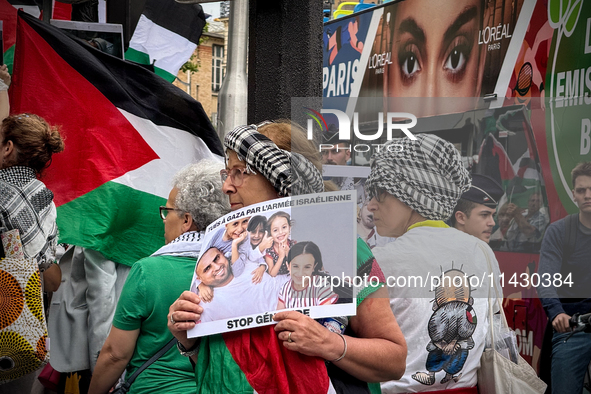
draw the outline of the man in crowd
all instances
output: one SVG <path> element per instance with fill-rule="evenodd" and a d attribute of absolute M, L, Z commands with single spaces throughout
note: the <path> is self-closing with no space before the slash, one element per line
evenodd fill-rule
<path fill-rule="evenodd" d="M 335 165 L 346 165 L 351 156 L 351 152 L 347 144 L 339 140 L 339 131 L 331 128 L 329 131 L 325 133 L 325 136 L 321 153 L 322 157 L 322 164 Z"/>
<path fill-rule="evenodd" d="M 540 191 L 536 191 L 529 197 L 527 209 L 523 211 L 516 205 L 512 203 L 508 204 L 507 213 L 512 216 L 513 221 L 507 232 L 507 237 L 509 249 L 516 252 L 536 252 L 540 246 L 544 231 L 549 222 L 549 216 L 541 209 L 543 201 Z"/>
<path fill-rule="evenodd" d="M 351 156 L 350 146 L 344 142 L 339 141 L 339 132 L 331 125 L 328 131 L 323 134 L 323 143 L 321 146 L 321 157 L 323 165 L 333 165 L 346 166 Z M 352 190 L 355 186 L 355 179 L 352 177 L 332 177 L 331 180 L 337 185 L 340 190 Z"/>
<path fill-rule="evenodd" d="M 200 322 L 206 322 L 276 310 L 279 292 L 282 286 L 290 277 L 286 275 L 279 275 L 273 278 L 269 274 L 264 273 L 260 283 L 253 285 L 251 276 L 246 274 L 235 276 L 228 260 L 219 249 L 212 247 L 203 254 L 198 263 L 196 270 L 197 278 L 204 284 L 214 289 L 213 299 L 208 303 L 203 305 L 204 309 Z"/>
<path fill-rule="evenodd" d="M 459 230 L 474 236 L 485 242 L 489 243 L 492 232 L 495 222 L 493 217 L 496 211 L 497 205 L 504 192 L 501 186 L 494 180 L 490 177 L 478 174 L 472 174 L 472 184 L 469 190 L 462 194 L 458 202 L 450 219 L 452 226 Z"/>
<path fill-rule="evenodd" d="M 542 279 L 547 273 L 551 279 L 547 286 L 543 284 L 537 289 L 546 313 L 552 324 L 554 331 L 552 342 L 551 379 L 553 393 L 582 393 L 586 370 L 591 360 L 591 333 L 577 332 L 565 342 L 570 332 L 569 320 L 574 313 L 587 313 L 591 311 L 591 298 L 589 294 L 589 283 L 591 283 L 591 271 L 589 267 L 591 252 L 591 161 L 577 165 L 571 172 L 573 188 L 572 192 L 573 198 L 579 209 L 578 213 L 552 223 L 547 229 L 543 239 L 540 253 L 539 274 Z M 561 287 L 557 279 L 559 275 L 563 284 Z"/>

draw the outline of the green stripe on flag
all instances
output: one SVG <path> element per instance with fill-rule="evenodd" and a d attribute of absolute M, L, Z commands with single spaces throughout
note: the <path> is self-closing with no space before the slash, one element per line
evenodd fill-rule
<path fill-rule="evenodd" d="M 138 51 L 130 47 L 125 53 L 125 59 L 129 61 L 132 61 L 136 63 L 149 65 L 150 64 L 150 59 L 148 54 Z"/>
<path fill-rule="evenodd" d="M 114 182 L 107 182 L 96 189 L 58 208 L 57 224 L 60 231 L 59 242 L 81 246 L 102 251 L 106 258 L 116 262 L 131 266 L 134 262 L 151 254 L 164 244 L 164 227 L 159 215 L 158 206 L 166 204 L 166 199 Z M 79 213 L 91 211 L 91 215 L 82 215 Z M 140 227 L 137 223 L 140 217 L 143 220 Z"/>
<path fill-rule="evenodd" d="M 4 64 L 6 64 L 8 68 L 8 72 L 12 75 L 13 74 L 13 70 L 14 56 L 15 45 L 12 45 L 11 47 L 7 49 L 4 53 Z"/>
<path fill-rule="evenodd" d="M 132 61 L 136 63 L 148 65 L 151 64 L 149 55 L 143 52 L 137 50 L 130 47 L 125 53 L 125 60 Z M 161 77 L 166 80 L 172 83 L 176 79 L 176 75 L 174 75 L 167 71 L 158 67 L 154 66 L 154 72 Z"/>
<path fill-rule="evenodd" d="M 219 393 L 220 382 L 223 382 L 225 392 L 240 394 L 252 394 L 254 390 L 248 382 L 244 373 L 238 365 L 227 347 L 223 338 L 221 335 L 214 335 L 201 338 L 200 350 L 198 356 L 195 368 L 195 373 L 197 388 L 197 392 L 203 394 L 215 394 Z"/>
<path fill-rule="evenodd" d="M 173 75 L 165 70 L 157 67 L 154 67 L 154 69 L 155 73 L 164 79 L 172 83 L 176 78 L 176 77 L 177 76 Z"/>

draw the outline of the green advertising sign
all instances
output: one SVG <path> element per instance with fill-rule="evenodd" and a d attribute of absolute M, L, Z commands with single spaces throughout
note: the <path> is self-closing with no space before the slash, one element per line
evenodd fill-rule
<path fill-rule="evenodd" d="M 549 0 L 548 5 L 548 15 L 550 26 L 555 30 L 550 50 L 546 80 L 549 84 L 549 92 L 547 91 L 546 131 L 550 164 L 555 185 L 563 206 L 571 213 L 578 210 L 572 200 L 570 172 L 578 163 L 591 160 L 591 2 L 580 0 Z"/>

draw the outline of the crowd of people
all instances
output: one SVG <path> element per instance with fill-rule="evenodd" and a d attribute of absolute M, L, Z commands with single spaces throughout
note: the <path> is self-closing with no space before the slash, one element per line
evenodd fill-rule
<path fill-rule="evenodd" d="M 343 330 L 335 330 L 293 309 L 274 313 L 274 325 L 193 338 L 186 333 L 201 322 L 212 321 L 238 299 L 245 314 L 256 297 L 266 300 L 268 310 L 337 303 L 339 296 L 326 287 L 314 289 L 301 278 L 324 274 L 322 253 L 314 242 L 291 240 L 292 218 L 282 210 L 269 217 L 254 216 L 230 222 L 220 228 L 212 245 L 203 245 L 204 232 L 208 225 L 227 213 L 255 204 L 284 197 L 354 188 L 354 177 L 329 181 L 322 178 L 322 163 L 344 165 L 351 155 L 345 148 L 320 154 L 299 126 L 283 119 L 235 128 L 225 136 L 226 163 L 203 160 L 175 173 L 166 205 L 159 208 L 164 228 L 165 246 L 134 264 L 123 285 L 109 333 L 96 362 L 88 390 L 91 394 L 107 393 L 120 382 L 134 377 L 129 393 L 266 393 L 431 392 L 478 393 L 477 373 L 491 323 L 488 308 L 500 313 L 501 307 L 485 288 L 502 293 L 499 265 L 488 242 L 506 238 L 509 250 L 524 250 L 529 243 L 541 243 L 540 273 L 554 274 L 569 269 L 587 279 L 590 271 L 584 267 L 591 250 L 591 163 L 580 164 L 572 171 L 573 196 L 581 211 L 575 219 L 575 248 L 564 252 L 565 219 L 549 225 L 539 192 L 530 194 L 527 211 L 508 201 L 499 208 L 498 225 L 494 218 L 505 191 L 492 178 L 467 172 L 454 145 L 432 134 L 418 134 L 416 142 L 403 137 L 389 142 L 404 149 L 383 149 L 371 157 L 371 172 L 363 187 L 367 197 L 359 203 L 356 267 L 358 277 L 368 274 L 379 279 L 377 283 L 366 283 L 357 291 L 355 316 L 338 318 Z M 19 229 L 26 257 L 35 258 L 43 274 L 44 291 L 53 292 L 61 282 L 60 264 L 55 264 L 57 239 L 56 212 L 52 194 L 39 179 L 54 154 L 65 149 L 59 130 L 32 113 L 9 116 L 6 109 L 0 133 L 0 232 Z M 584 371 L 591 358 L 590 334 L 578 333 L 565 344 L 570 315 L 591 309 L 588 299 L 564 303 L 564 298 L 580 297 L 580 288 L 565 293 L 565 287 L 540 294 L 555 332 L 552 344 L 552 386 L 555 392 L 581 393 Z M 484 278 L 478 289 L 470 283 L 443 280 L 432 286 L 387 286 L 386 278 L 420 276 Z M 0 393 L 30 393 L 36 372 L 0 386 Z M 2 111 L 7 108 L 10 77 L 4 68 L 0 68 Z M 257 283 L 258 292 L 246 290 L 251 283 Z M 574 370 L 577 379 L 564 379 Z M 145 371 L 141 366 L 154 357 Z M 193 274 L 199 282 L 191 287 Z M 26 215 L 34 220 L 21 220 Z"/>

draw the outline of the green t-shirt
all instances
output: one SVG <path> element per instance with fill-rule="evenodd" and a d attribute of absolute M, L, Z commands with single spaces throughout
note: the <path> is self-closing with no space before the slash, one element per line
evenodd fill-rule
<path fill-rule="evenodd" d="M 167 327 L 167 316 L 170 306 L 184 290 L 189 290 L 196 262 L 195 258 L 171 256 L 156 256 L 143 259 L 133 265 L 122 291 L 113 320 L 113 326 L 122 330 L 130 330 L 141 329 L 133 355 L 127 368 L 127 377 L 131 374 L 171 340 L 172 336 Z M 190 361 L 179 353 L 175 345 L 139 375 L 131 386 L 129 393 L 171 393 L 188 394 L 196 392 L 194 373 Z"/>

